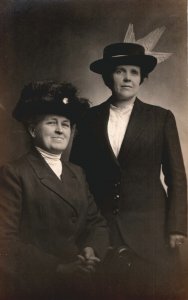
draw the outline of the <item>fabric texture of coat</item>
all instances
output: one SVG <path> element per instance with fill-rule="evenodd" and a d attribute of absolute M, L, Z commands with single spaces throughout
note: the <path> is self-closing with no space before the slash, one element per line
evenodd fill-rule
<path fill-rule="evenodd" d="M 144 103 L 138 99 L 136 99 L 126 132 L 117 158 L 115 157 L 108 138 L 107 129 L 111 99 L 107 101 L 90 109 L 88 113 L 78 128 L 78 132 L 74 140 L 70 159 L 75 163 L 80 165 L 84 168 L 90 188 L 101 211 L 107 220 L 110 228 L 111 238 L 112 245 L 119 246 L 126 244 L 133 250 L 136 255 L 151 263 L 165 265 L 166 261 L 178 251 L 176 249 L 172 250 L 169 245 L 169 233 L 187 235 L 187 188 L 186 177 L 177 129 L 174 117 L 171 111 L 155 106 Z M 167 189 L 166 191 L 160 179 L 161 169 L 162 168 Z"/>
<path fill-rule="evenodd" d="M 51 291 L 55 286 L 59 280 L 56 271 L 58 264 L 73 262 L 81 252 L 84 247 L 89 246 L 93 248 L 98 256 L 102 258 L 108 246 L 108 234 L 104 218 L 100 215 L 92 196 L 89 191 L 83 172 L 80 167 L 67 162 L 63 162 L 62 181 L 57 177 L 37 151 L 34 149 L 16 161 L 1 168 L 0 177 L 0 271 L 4 281 L 9 283 L 14 282 L 17 290 L 26 290 L 29 296 L 35 290 L 40 296 L 40 292 L 44 290 Z M 14 294 L 14 287 L 10 284 L 8 290 Z M 60 287 L 64 284 L 61 278 Z M 2 295 L 0 299 L 4 299 Z"/>

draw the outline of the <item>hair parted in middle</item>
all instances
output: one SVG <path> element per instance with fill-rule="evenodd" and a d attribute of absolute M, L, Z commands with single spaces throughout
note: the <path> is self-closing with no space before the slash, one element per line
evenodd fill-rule
<path fill-rule="evenodd" d="M 104 82 L 106 86 L 110 88 L 111 90 L 113 86 L 113 82 L 112 75 L 114 72 L 116 68 L 117 67 L 109 67 L 108 70 L 106 70 L 101 74 Z M 142 84 L 145 78 L 148 78 L 148 74 L 141 68 L 140 67 L 141 76 L 140 85 Z"/>

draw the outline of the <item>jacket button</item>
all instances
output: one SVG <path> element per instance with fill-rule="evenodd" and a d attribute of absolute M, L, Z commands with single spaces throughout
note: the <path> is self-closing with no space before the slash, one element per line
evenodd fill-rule
<path fill-rule="evenodd" d="M 119 193 L 118 195 L 117 193 L 114 197 L 115 200 L 119 199 L 120 197 Z"/>
<path fill-rule="evenodd" d="M 114 210 L 113 208 L 113 214 L 116 215 L 119 213 L 119 208 L 115 208 Z"/>

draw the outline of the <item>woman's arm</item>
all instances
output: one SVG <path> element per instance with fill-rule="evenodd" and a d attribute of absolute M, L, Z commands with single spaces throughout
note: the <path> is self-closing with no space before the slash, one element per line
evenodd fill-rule
<path fill-rule="evenodd" d="M 87 217 L 86 224 L 86 237 L 83 246 L 83 248 L 89 247 L 93 249 L 96 256 L 100 258 L 104 257 L 109 246 L 109 232 L 107 226 L 106 220 L 104 218 L 101 214 L 94 200 L 94 198 L 90 191 L 84 175 L 83 171 L 81 171 L 81 181 L 83 185 L 88 203 Z"/>
<path fill-rule="evenodd" d="M 42 251 L 34 245 L 26 242 L 22 241 L 20 234 L 20 229 L 24 207 L 24 200 L 22 196 L 23 183 L 21 182 L 16 170 L 17 169 L 10 165 L 1 168 L 0 173 L 0 268 L 9 276 L 14 280 L 18 280 L 19 279 L 27 284 L 35 286 L 35 287 L 41 284 L 46 284 L 50 283 L 53 277 L 59 263 L 59 259 Z"/>
<path fill-rule="evenodd" d="M 162 167 L 165 178 L 165 182 L 167 186 L 168 203 L 167 204 L 168 208 L 167 213 L 167 222 L 169 234 L 187 235 L 187 184 L 185 171 L 181 149 L 180 144 L 178 133 L 174 116 L 169 110 L 167 114 L 164 131 L 164 143 L 163 152 Z"/>

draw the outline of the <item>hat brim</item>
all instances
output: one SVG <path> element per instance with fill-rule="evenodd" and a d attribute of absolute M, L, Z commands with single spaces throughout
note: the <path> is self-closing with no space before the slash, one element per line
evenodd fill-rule
<path fill-rule="evenodd" d="M 90 66 L 90 70 L 94 72 L 99 74 L 103 74 L 105 72 L 118 65 L 134 65 L 138 66 L 147 74 L 151 72 L 155 67 L 157 63 L 157 59 L 153 56 L 149 55 L 127 55 L 129 56 L 124 56 L 105 58 L 101 59 L 93 62 Z"/>
<path fill-rule="evenodd" d="M 29 103 L 25 104 L 20 104 L 16 106 L 12 114 L 14 118 L 18 121 L 24 122 L 24 121 L 28 120 L 28 118 L 39 115 L 46 115 L 51 114 L 63 116 L 67 117 L 70 121 L 74 123 L 76 120 L 78 116 L 79 111 L 79 106 L 71 105 L 72 104 L 66 105 L 64 105 L 60 103 Z"/>

